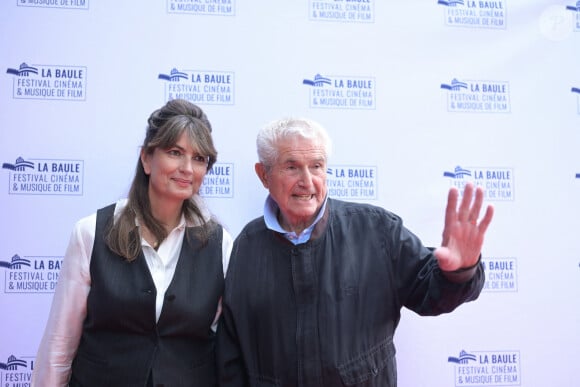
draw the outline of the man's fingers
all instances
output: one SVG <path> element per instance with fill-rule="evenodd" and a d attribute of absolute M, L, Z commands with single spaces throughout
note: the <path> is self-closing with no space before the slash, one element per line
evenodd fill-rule
<path fill-rule="evenodd" d="M 456 220 L 457 216 L 457 205 L 459 194 L 458 188 L 452 187 L 449 191 L 447 205 L 445 215 L 445 224 L 447 225 Z"/>
<path fill-rule="evenodd" d="M 488 205 L 484 216 L 480 222 L 478 227 L 480 231 L 483 235 L 485 233 L 493 217 L 494 212 L 494 208 L 492 205 Z"/>
<path fill-rule="evenodd" d="M 470 210 L 469 215 L 467 220 L 471 222 L 472 224 L 476 224 L 478 218 L 483 204 L 484 193 L 483 188 L 479 187 L 478 186 L 475 190 L 475 198 L 473 202 L 473 204 Z"/>
<path fill-rule="evenodd" d="M 464 190 L 463 195 L 458 211 L 458 220 L 463 222 L 469 220 L 470 212 L 471 203 L 473 199 L 473 195 L 474 187 L 472 183 L 467 183 Z"/>
<path fill-rule="evenodd" d="M 443 228 L 442 239 L 442 246 L 447 246 L 449 239 L 449 232 L 452 225 L 457 219 L 457 203 L 459 195 L 458 189 L 454 187 L 451 187 L 448 193 L 448 198 L 445 213 L 445 223 Z"/>

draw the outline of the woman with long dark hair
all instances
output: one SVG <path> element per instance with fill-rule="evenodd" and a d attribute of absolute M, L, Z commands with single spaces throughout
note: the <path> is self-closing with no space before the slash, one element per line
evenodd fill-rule
<path fill-rule="evenodd" d="M 207 172 L 218 159 L 211 135 L 211 125 L 201 108 L 184 100 L 172 100 L 150 115 L 135 174 L 128 197 L 78 221 L 73 230 L 63 263 L 46 328 L 38 351 L 33 376 L 33 386 L 124 386 L 212 386 L 216 384 L 215 369 L 214 339 L 227 265 L 232 242 L 230 234 L 215 220 L 199 195 L 199 189 Z"/>

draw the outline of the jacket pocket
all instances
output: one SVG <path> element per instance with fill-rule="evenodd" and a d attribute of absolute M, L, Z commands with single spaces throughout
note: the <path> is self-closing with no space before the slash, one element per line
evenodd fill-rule
<path fill-rule="evenodd" d="M 392 338 L 388 338 L 354 358 L 338 366 L 338 371 L 344 385 L 352 386 L 369 381 L 369 385 L 394 386 L 396 379 L 396 372 L 395 349 Z M 369 379 L 380 376 L 381 383 L 371 382 Z"/>

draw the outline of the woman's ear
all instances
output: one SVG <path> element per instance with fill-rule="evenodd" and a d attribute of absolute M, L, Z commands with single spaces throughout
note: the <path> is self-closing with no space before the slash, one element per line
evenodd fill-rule
<path fill-rule="evenodd" d="M 143 168 L 146 175 L 150 175 L 151 171 L 151 169 L 149 161 L 150 155 L 146 153 L 145 149 L 143 148 L 142 148 L 140 153 L 140 157 Z"/>

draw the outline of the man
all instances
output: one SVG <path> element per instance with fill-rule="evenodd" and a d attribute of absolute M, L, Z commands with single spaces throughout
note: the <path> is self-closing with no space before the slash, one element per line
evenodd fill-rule
<path fill-rule="evenodd" d="M 269 193 L 264 209 L 264 216 L 249 222 L 236 239 L 231 256 L 223 301 L 223 319 L 218 330 L 217 346 L 219 378 L 222 386 L 298 386 L 302 387 L 341 386 L 396 386 L 396 367 L 393 337 L 400 318 L 400 309 L 405 307 L 421 315 L 434 315 L 450 312 L 463 303 L 477 298 L 483 285 L 484 275 L 480 254 L 485 232 L 493 216 L 493 209 L 490 205 L 477 223 L 483 200 L 483 190 L 468 183 L 458 207 L 459 192 L 453 188 L 449 192 L 442 246 L 434 250 L 424 247 L 419 239 L 404 227 L 399 217 L 379 207 L 336 200 L 327 198 L 326 174 L 330 143 L 327 133 L 321 126 L 311 120 L 289 119 L 274 122 L 263 129 L 257 139 L 259 161 L 255 166 L 256 173 Z"/>

